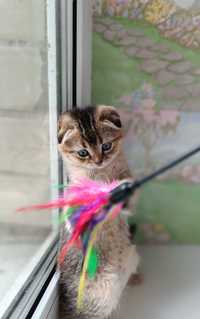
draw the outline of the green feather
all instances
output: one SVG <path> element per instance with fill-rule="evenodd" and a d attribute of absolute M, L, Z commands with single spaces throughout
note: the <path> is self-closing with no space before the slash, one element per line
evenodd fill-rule
<path fill-rule="evenodd" d="M 96 275 L 99 264 L 99 257 L 96 249 L 94 248 L 93 248 L 90 255 L 88 264 L 87 271 L 88 276 L 90 279 L 94 279 Z"/>
<path fill-rule="evenodd" d="M 64 212 L 64 210 L 60 215 L 60 224 L 64 223 L 66 220 L 67 219 L 73 214 L 76 208 L 75 207 L 71 207 L 67 209 L 68 210 Z"/>

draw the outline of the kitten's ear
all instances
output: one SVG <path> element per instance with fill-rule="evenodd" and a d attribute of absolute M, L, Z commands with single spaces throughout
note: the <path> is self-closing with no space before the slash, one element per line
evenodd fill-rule
<path fill-rule="evenodd" d="M 115 129 L 120 129 L 122 128 L 122 124 L 121 121 L 120 116 L 115 108 L 116 107 L 109 106 L 99 105 L 101 106 L 97 106 L 97 116 L 99 121 L 106 124 L 107 125 Z"/>
<path fill-rule="evenodd" d="M 58 135 L 57 133 L 58 138 L 58 142 L 59 144 L 61 143 L 64 136 L 68 131 L 69 133 L 73 130 L 75 126 L 74 125 L 73 120 L 69 112 L 64 112 L 60 117 L 58 121 Z"/>

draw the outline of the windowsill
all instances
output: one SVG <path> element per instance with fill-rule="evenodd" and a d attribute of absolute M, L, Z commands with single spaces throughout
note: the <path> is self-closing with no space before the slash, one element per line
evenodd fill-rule
<path fill-rule="evenodd" d="M 29 262 L 39 249 L 48 236 L 50 232 L 50 227 L 42 227 L 27 225 L 26 226 L 13 223 L 1 223 L 1 227 L 0 240 L 1 243 L 0 248 L 0 299 L 2 299 L 5 294 L 19 275 L 22 270 Z"/>
<path fill-rule="evenodd" d="M 199 273 L 200 257 L 200 247 L 196 246 L 146 246 L 139 249 L 142 256 L 142 272 L 144 275 L 144 282 L 142 285 L 133 287 L 127 289 L 121 302 L 119 311 L 111 319 L 121 319 L 119 318 L 131 319 L 134 317 L 138 319 L 145 319 L 149 318 L 160 319 L 178 319 L 176 318 L 186 319 L 190 318 L 195 319 L 199 319 L 200 281 Z"/>
<path fill-rule="evenodd" d="M 0 308 L 0 318 L 17 318 L 18 314 L 21 318 L 25 318 L 36 298 L 41 289 L 49 275 L 55 265 L 56 260 L 57 250 L 58 237 L 56 231 L 55 233 L 51 233 L 33 256 L 28 265 L 24 269 L 20 268 L 20 272 L 16 278 L 16 280 L 12 280 L 12 285 L 7 289 L 7 293 L 3 299 L 1 299 Z M 18 261 L 13 261 L 17 266 Z M 10 313 L 14 314 L 11 317 Z M 23 292 L 26 291 L 26 294 Z M 17 314 L 14 313 L 17 311 Z"/>

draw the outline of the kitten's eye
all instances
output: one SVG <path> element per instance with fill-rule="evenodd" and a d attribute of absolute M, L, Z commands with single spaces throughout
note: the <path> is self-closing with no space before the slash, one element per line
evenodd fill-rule
<path fill-rule="evenodd" d="M 105 152 L 109 151 L 112 147 L 112 143 L 105 143 L 103 144 L 102 145 L 102 151 Z"/>
<path fill-rule="evenodd" d="M 84 158 L 85 157 L 89 156 L 89 152 L 85 149 L 81 149 L 81 150 L 77 152 L 79 156 Z"/>

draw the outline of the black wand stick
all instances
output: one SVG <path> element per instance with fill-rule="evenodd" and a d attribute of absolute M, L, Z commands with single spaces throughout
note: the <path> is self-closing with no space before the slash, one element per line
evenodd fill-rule
<path fill-rule="evenodd" d="M 157 170 L 149 175 L 146 176 L 139 180 L 136 180 L 132 182 L 126 182 L 120 185 L 114 189 L 111 193 L 110 200 L 110 204 L 116 204 L 120 202 L 123 202 L 139 188 L 148 182 L 152 180 L 166 172 L 176 166 L 193 156 L 199 152 L 200 152 L 200 146 L 199 146 L 194 149 L 190 151 L 173 161 Z"/>

